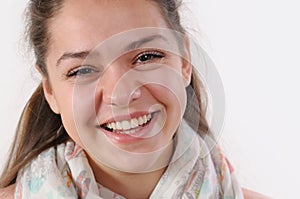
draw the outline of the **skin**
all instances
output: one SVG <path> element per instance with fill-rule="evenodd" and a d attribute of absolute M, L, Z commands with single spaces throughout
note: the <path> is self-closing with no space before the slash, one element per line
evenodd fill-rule
<path fill-rule="evenodd" d="M 0 189 L 0 198 L 3 199 L 13 199 L 14 197 L 14 193 L 16 185 L 14 184 L 7 187 L 2 189 Z"/>
<path fill-rule="evenodd" d="M 148 27 L 169 28 L 155 3 L 146 0 L 136 1 L 132 0 L 124 1 L 105 1 L 83 0 L 73 1 L 67 0 L 59 14 L 50 23 L 49 30 L 51 37 L 46 63 L 49 76 L 42 79 L 46 98 L 50 106 L 55 113 L 60 114 L 65 128 L 72 139 L 86 150 L 97 181 L 110 189 L 127 198 L 148 198 L 166 168 L 160 168 L 154 171 L 143 173 L 131 173 L 119 171 L 111 168 L 94 159 L 91 150 L 86 148 L 78 132 L 78 126 L 96 137 L 100 130 L 95 128 L 96 122 L 102 123 L 107 120 L 126 114 L 125 110 L 134 113 L 151 109 L 154 105 L 159 105 L 157 122 L 162 119 L 166 121 L 158 135 L 145 139 L 123 144 L 116 142 L 117 147 L 130 152 L 139 153 L 152 152 L 170 144 L 183 113 L 182 106 L 174 94 L 170 90 L 163 86 L 147 84 L 132 90 L 129 83 L 125 88 L 126 92 L 113 92 L 119 80 L 134 65 L 130 60 L 140 52 L 126 54 L 113 62 L 105 71 L 99 81 L 96 81 L 95 103 L 96 117 L 89 115 L 91 111 L 85 111 L 88 103 L 92 103 L 87 100 L 83 103 L 75 105 L 80 111 L 80 122 L 74 118 L 74 88 L 80 90 L 83 86 L 76 87 L 76 81 L 71 78 L 67 78 L 66 74 L 82 63 L 85 57 L 79 59 L 77 58 L 64 59 L 56 66 L 59 59 L 67 52 L 90 51 L 100 43 L 118 33 L 134 29 Z M 181 76 L 181 81 L 174 79 L 169 82 L 179 82 L 185 95 L 184 87 L 189 84 L 191 76 L 191 66 L 181 58 L 170 53 L 158 62 L 170 66 L 175 72 Z M 172 150 L 168 149 L 165 156 L 170 157 Z M 110 153 L 110 150 L 102 153 L 105 154 Z M 91 73 L 89 77 L 97 73 Z M 141 168 L 144 165 L 136 165 Z"/>
<path fill-rule="evenodd" d="M 66 1 L 64 7 L 59 15 L 55 17 L 50 27 L 51 37 L 51 42 L 47 59 L 47 63 L 49 74 L 49 78 L 43 78 L 46 97 L 53 111 L 57 113 L 61 114 L 65 127 L 72 137 L 77 143 L 81 143 L 80 139 L 76 133 L 73 115 L 72 99 L 74 86 L 74 80 L 65 78 L 67 71 L 80 64 L 84 60 L 80 59 L 69 59 L 62 62 L 59 67 L 55 67 L 57 61 L 64 52 L 89 51 L 106 39 L 117 33 L 136 28 L 147 27 L 168 27 L 154 4 L 147 1 L 111 1 L 78 1 L 74 2 Z M 150 106 L 156 103 L 160 103 L 164 106 L 174 107 L 178 104 L 165 105 L 173 98 L 169 92 L 161 100 L 159 94 L 166 90 L 154 86 L 150 87 L 145 86 L 134 92 L 141 94 L 131 96 L 127 93 L 112 93 L 117 82 L 127 69 L 122 66 L 124 60 L 119 60 L 110 66 L 101 79 L 99 83 L 99 92 L 95 94 L 97 104 L 96 107 L 102 113 L 96 116 L 100 124 L 113 116 L 112 107 L 114 105 L 122 116 L 122 107 L 129 99 L 129 103 L 126 106 L 135 110 L 148 110 Z M 187 85 L 190 80 L 191 70 L 191 66 L 182 64 L 179 58 L 175 59 L 171 58 L 165 61 L 179 67 L 175 70 L 182 73 Z M 170 119 L 172 114 L 178 114 L 181 110 L 175 110 L 178 112 L 167 113 Z M 170 128 L 171 124 L 167 123 L 168 127 L 165 128 Z M 145 143 L 136 143 L 141 144 L 145 147 Z M 119 15 L 115 15 L 116 11 Z M 170 130 L 165 131 L 170 133 Z"/>
<path fill-rule="evenodd" d="M 50 24 L 49 29 L 51 34 L 49 50 L 46 62 L 49 75 L 48 77 L 43 77 L 43 85 L 46 98 L 53 111 L 58 114 L 61 114 L 64 126 L 69 134 L 75 142 L 84 147 L 84 145 L 77 131 L 76 125 L 74 121 L 72 101 L 74 87 L 77 83 L 72 79 L 67 79 L 65 73 L 82 63 L 83 59 L 70 59 L 62 61 L 59 67 L 55 66 L 57 61 L 65 52 L 89 51 L 101 42 L 117 33 L 136 28 L 147 27 L 154 27 L 167 28 L 168 26 L 155 4 L 144 0 L 136 1 L 132 0 L 124 1 L 104 1 L 82 0 L 75 1 L 67 0 L 59 15 L 54 18 Z M 155 85 L 144 85 L 135 90 L 132 95 L 125 92 L 121 92 L 113 93 L 113 89 L 121 77 L 129 69 L 124 68 L 124 63 L 128 64 L 126 56 L 117 60 L 107 69 L 100 82 L 95 95 L 95 99 L 96 103 L 95 108 L 103 114 L 97 116 L 96 120 L 100 123 L 110 118 L 114 117 L 112 107 L 116 108 L 116 113 L 122 112 L 121 106 L 126 105 L 129 110 L 148 110 L 151 105 L 156 104 L 160 104 L 166 113 L 166 122 L 163 127 L 162 133 L 149 139 L 134 142 L 129 145 L 117 143 L 118 147 L 133 152 L 143 152 L 152 151 L 171 142 L 175 131 L 173 126 L 179 123 L 180 118 L 172 117 L 172 115 L 180 115 L 183 110 L 174 108 L 179 106 L 171 92 L 165 88 Z M 93 159 L 87 154 L 97 181 L 112 190 L 128 198 L 148 198 L 166 168 L 162 168 L 151 172 L 137 174 L 133 173 L 122 172 L 103 165 Z M 174 70 L 181 74 L 183 86 L 188 86 L 191 75 L 191 66 L 176 56 L 170 56 L 164 59 L 164 64 L 174 66 Z M 0 190 L 0 198 L 13 198 L 15 185 L 10 186 Z M 244 190 L 245 198 L 268 198 L 248 190 Z M 86 128 L 92 128 L 87 121 Z"/>

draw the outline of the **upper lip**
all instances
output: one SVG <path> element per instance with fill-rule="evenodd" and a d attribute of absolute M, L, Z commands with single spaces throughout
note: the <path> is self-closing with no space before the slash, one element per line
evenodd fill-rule
<path fill-rule="evenodd" d="M 116 122 L 120 121 L 129 120 L 133 118 L 137 118 L 144 115 L 151 114 L 155 112 L 159 112 L 157 111 L 152 112 L 146 111 L 137 111 L 139 112 L 135 112 L 125 115 L 117 115 L 110 118 L 106 120 L 105 120 L 97 125 L 98 126 L 104 126 L 102 125 L 110 123 L 112 122 Z"/>

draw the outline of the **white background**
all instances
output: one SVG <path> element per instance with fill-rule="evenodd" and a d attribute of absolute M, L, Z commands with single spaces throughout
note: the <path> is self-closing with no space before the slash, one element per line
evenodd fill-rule
<path fill-rule="evenodd" d="M 299 74 L 300 60 L 300 27 L 299 23 L 300 15 L 298 2 L 294 0 L 193 0 L 189 4 L 192 10 L 194 18 L 199 25 L 201 33 L 216 64 L 223 81 L 226 97 L 226 120 L 222 136 L 222 143 L 227 154 L 237 171 L 243 186 L 247 187 L 276 198 L 294 198 L 298 195 L 300 160 L 298 152 L 300 152 L 299 136 L 300 130 L 299 124 L 300 100 L 299 88 L 300 82 Z M 25 6 L 25 1 L 10 0 L 1 2 L 0 9 L 1 32 L 0 43 L 1 68 L 0 83 L 1 94 L 0 107 L 0 170 L 6 157 L 19 116 L 26 101 L 39 81 L 29 58 L 23 55 L 22 41 L 23 21 L 22 13 Z"/>

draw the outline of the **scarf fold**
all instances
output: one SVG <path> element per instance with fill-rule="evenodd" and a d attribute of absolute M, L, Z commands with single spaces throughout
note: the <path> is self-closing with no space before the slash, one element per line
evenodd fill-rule
<path fill-rule="evenodd" d="M 198 136 L 183 120 L 174 139 L 175 150 L 169 165 L 156 186 L 149 199 L 167 199 L 171 198 L 177 199 L 181 198 L 188 199 L 243 199 L 243 194 L 233 171 L 229 163 L 216 143 L 208 135 L 204 139 Z M 15 193 L 15 199 L 80 199 L 124 199 L 126 198 L 111 191 L 107 188 L 97 183 L 92 170 L 90 166 L 84 150 L 73 142 L 69 142 L 51 148 L 43 152 L 25 167 L 19 171 L 17 179 L 17 185 Z"/>

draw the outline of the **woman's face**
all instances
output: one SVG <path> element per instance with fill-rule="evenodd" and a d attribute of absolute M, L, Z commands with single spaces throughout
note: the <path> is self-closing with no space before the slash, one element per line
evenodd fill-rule
<path fill-rule="evenodd" d="M 186 103 L 185 87 L 189 84 L 191 73 L 191 67 L 183 56 L 188 57 L 188 50 L 179 50 L 175 34 L 170 30 L 155 1 L 143 0 L 110 1 L 82 0 L 74 1 L 66 0 L 62 9 L 51 21 L 49 25 L 50 39 L 46 62 L 49 76 L 43 79 L 45 95 L 53 111 L 60 114 L 65 128 L 71 138 L 85 149 L 87 153 L 97 161 L 117 168 L 118 164 L 114 166 L 116 158 L 120 164 L 128 161 L 127 156 L 154 153 L 163 149 L 170 144 L 182 117 Z"/>

